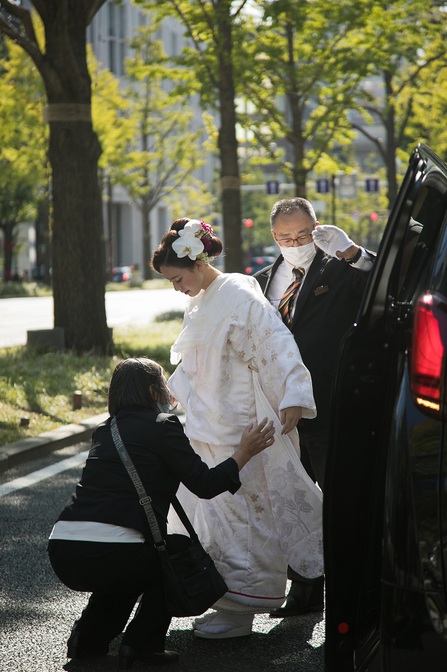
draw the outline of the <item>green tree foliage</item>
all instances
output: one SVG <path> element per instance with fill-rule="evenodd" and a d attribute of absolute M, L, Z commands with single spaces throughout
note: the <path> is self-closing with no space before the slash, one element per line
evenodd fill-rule
<path fill-rule="evenodd" d="M 259 12 L 252 17 L 251 31 L 245 41 L 244 69 L 241 73 L 243 95 L 250 103 L 247 114 L 243 115 L 243 125 L 249 129 L 252 145 L 269 160 L 275 160 L 284 174 L 286 181 L 295 184 L 295 195 L 306 196 L 306 179 L 328 153 L 334 158 L 335 148 L 352 141 L 352 133 L 347 114 L 364 72 L 358 62 L 359 36 L 370 1 L 364 0 L 354 3 L 344 0 L 335 3 L 331 0 L 277 0 L 268 3 L 258 2 Z"/>
<path fill-rule="evenodd" d="M 99 62 L 94 55 L 92 48 L 88 46 L 87 54 L 88 58 L 88 66 L 92 82 L 92 116 L 94 129 L 98 136 L 102 150 L 98 163 L 100 171 L 107 171 L 109 166 L 119 165 L 125 162 L 125 156 L 128 145 L 132 140 L 134 129 L 133 123 L 128 114 L 128 103 L 125 93 L 121 88 L 119 79 Z"/>
<path fill-rule="evenodd" d="M 447 162 L 447 127 L 446 123 L 447 113 L 447 69 L 442 62 L 436 60 L 425 67 L 421 73 L 420 83 L 413 95 L 412 115 L 406 129 L 406 138 L 411 148 L 418 141 L 424 142 L 429 145 Z"/>
<path fill-rule="evenodd" d="M 270 223 L 270 212 L 272 207 L 278 196 L 267 195 L 265 175 L 259 166 L 254 165 L 250 162 L 243 162 L 241 173 L 243 185 L 241 194 L 242 200 L 243 223 L 247 219 L 253 220 L 253 226 L 249 228 L 243 227 L 243 250 L 246 257 L 264 254 L 265 248 L 276 248 L 272 237 Z"/>
<path fill-rule="evenodd" d="M 64 328 L 66 346 L 76 352 L 95 351 L 103 355 L 111 349 L 110 335 L 106 320 L 104 293 L 105 285 L 105 269 L 103 240 L 102 202 L 98 176 L 98 164 L 101 148 L 92 124 L 91 105 L 91 81 L 87 65 L 86 32 L 88 25 L 105 0 L 33 0 L 25 6 L 8 0 L 0 0 L 0 31 L 20 46 L 32 59 L 43 81 L 47 100 L 47 118 L 49 125 L 49 159 L 51 166 L 53 228 L 52 233 L 52 267 L 55 326 Z M 38 40 L 36 15 L 44 27 L 42 43 Z"/>
<path fill-rule="evenodd" d="M 113 184 L 117 183 L 114 177 L 117 171 L 125 170 L 127 148 L 133 142 L 134 126 L 127 113 L 128 109 L 128 102 L 124 93 L 121 89 L 119 79 L 100 63 L 96 59 L 90 46 L 88 52 L 88 65 L 92 81 L 92 112 L 93 126 L 98 136 L 102 151 L 98 161 L 100 182 L 104 200 L 107 205 L 106 225 L 105 229 L 106 241 L 106 273 L 109 280 L 113 279 L 113 268 L 115 264 L 114 253 L 114 239 L 112 221 L 112 208 Z"/>
<path fill-rule="evenodd" d="M 193 174 L 203 164 L 207 146 L 207 135 L 202 120 L 195 120 L 189 105 L 190 99 L 179 92 L 177 84 L 184 86 L 193 80 L 193 73 L 181 68 L 168 67 L 161 40 L 154 38 L 158 25 L 156 21 L 140 29 L 138 34 L 132 41 L 133 57 L 126 60 L 126 72 L 129 85 L 124 93 L 126 104 L 125 114 L 128 121 L 127 145 L 125 154 L 119 162 L 109 158 L 108 165 L 112 181 L 122 185 L 141 212 L 142 220 L 144 258 L 148 262 L 152 255 L 151 232 L 151 212 L 162 199 L 170 198 L 176 205 L 174 212 L 184 207 L 183 214 L 188 215 L 188 208 L 200 209 L 211 206 L 211 199 L 207 197 L 203 185 Z M 149 278 L 152 270 L 147 262 L 144 269 L 144 277 Z"/>
<path fill-rule="evenodd" d="M 141 212 L 142 221 L 144 260 L 151 258 L 150 220 L 151 211 L 165 198 L 170 198 L 170 211 L 174 217 L 210 215 L 214 208 L 214 199 L 205 184 L 191 174 L 204 163 L 209 144 L 207 135 L 212 129 L 210 115 L 204 115 L 202 120 L 194 119 L 189 107 L 189 99 L 177 90 L 193 77 L 193 73 L 180 68 L 169 67 L 161 41 L 156 38 L 158 23 L 154 19 L 148 26 L 140 28 L 137 35 L 129 42 L 134 55 L 125 62 L 125 85 L 120 85 L 119 79 L 96 61 L 93 53 L 89 50 L 89 67 L 92 78 L 92 104 L 93 122 L 103 150 L 99 163 L 106 192 L 111 185 L 119 185 L 125 188 L 131 199 Z M 145 264 L 144 277 L 150 277 L 150 266 Z M 109 258 L 109 273 L 112 264 Z"/>
<path fill-rule="evenodd" d="M 224 243 L 226 251 L 225 264 L 227 271 L 240 271 L 242 267 L 241 240 L 241 208 L 238 142 L 236 131 L 236 98 L 237 72 L 242 60 L 240 48 L 244 40 L 243 26 L 245 21 L 244 10 L 248 0 L 212 0 L 196 0 L 192 2 L 188 0 L 137 0 L 137 4 L 150 8 L 160 16 L 175 16 L 181 21 L 190 44 L 176 62 L 195 72 L 194 85 L 187 91 L 190 96 L 195 90 L 199 93 L 204 109 L 215 109 L 219 118 L 219 124 L 217 144 L 220 162 L 220 178 L 219 187 L 221 198 Z"/>
<path fill-rule="evenodd" d="M 371 80 L 365 80 L 357 106 L 366 123 L 352 123 L 353 128 L 368 139 L 382 160 L 387 172 L 388 202 L 390 208 L 397 195 L 398 172 L 397 167 L 399 159 L 408 159 L 408 150 L 414 147 L 418 138 L 411 133 L 415 106 L 425 99 L 426 108 L 432 106 L 433 98 L 437 96 L 435 88 L 437 77 L 442 78 L 446 63 L 445 41 L 447 36 L 447 15 L 439 3 L 428 0 L 396 0 L 392 2 L 374 3 L 366 18 L 367 22 L 360 36 L 363 43 L 362 53 L 366 53 L 368 65 L 367 74 L 371 77 L 376 77 L 380 85 L 374 89 L 371 85 Z M 385 130 L 383 135 L 373 133 L 370 125 L 379 120 Z M 432 74 L 429 78 L 425 76 L 425 72 Z"/>
<path fill-rule="evenodd" d="M 8 281 L 12 275 L 12 263 L 17 242 L 16 238 L 17 228 L 20 223 L 31 220 L 35 217 L 38 203 L 46 197 L 46 151 L 48 132 L 43 120 L 44 93 L 39 76 L 32 65 L 32 61 L 22 49 L 8 41 L 5 45 L 5 56 L 0 62 L 1 75 L 0 80 L 0 124 L 2 131 L 2 142 L 0 146 L 0 228 L 3 233 L 3 278 Z"/>

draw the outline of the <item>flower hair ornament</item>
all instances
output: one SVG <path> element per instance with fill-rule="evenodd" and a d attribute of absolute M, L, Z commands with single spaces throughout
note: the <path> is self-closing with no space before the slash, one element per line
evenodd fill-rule
<path fill-rule="evenodd" d="M 178 231 L 178 238 L 171 244 L 173 249 L 178 258 L 182 258 L 187 256 L 193 261 L 198 260 L 209 261 L 208 252 L 212 245 L 212 239 L 213 232 L 212 227 L 199 220 L 190 220 L 185 224 L 184 228 Z"/>

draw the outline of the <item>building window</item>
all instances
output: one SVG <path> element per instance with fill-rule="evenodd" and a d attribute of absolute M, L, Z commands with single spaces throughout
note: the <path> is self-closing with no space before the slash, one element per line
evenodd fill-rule
<path fill-rule="evenodd" d="M 126 44 L 125 39 L 126 31 L 125 18 L 126 20 L 125 7 L 114 2 L 108 3 L 108 35 L 109 67 L 110 71 L 119 76 L 124 75 L 124 64 L 126 53 Z"/>

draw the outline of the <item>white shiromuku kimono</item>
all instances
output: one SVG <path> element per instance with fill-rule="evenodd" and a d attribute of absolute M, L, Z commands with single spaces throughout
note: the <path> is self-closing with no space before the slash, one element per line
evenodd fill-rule
<path fill-rule="evenodd" d="M 184 328 L 172 347 L 171 360 L 178 365 L 168 382 L 170 390 L 186 411 L 185 431 L 194 449 L 209 466 L 214 466 L 232 455 L 246 426 L 251 422 L 256 423 L 267 417 L 274 420 L 276 428 L 274 445 L 251 459 L 241 472 L 241 487 L 236 494 L 224 493 L 211 500 L 200 500 L 181 484 L 178 495 L 200 538 L 226 580 L 229 589 L 226 598 L 255 610 L 266 611 L 282 604 L 285 595 L 287 564 L 304 577 L 314 578 L 323 574 L 322 511 L 322 493 L 305 472 L 300 460 L 297 430 L 282 438 L 278 411 L 291 406 L 303 406 L 303 417 L 312 418 L 316 415 L 310 374 L 304 365 L 293 336 L 265 297 L 254 277 L 235 274 L 220 274 L 206 290 L 189 300 L 185 313 Z M 174 515 L 170 520 L 171 531 L 180 531 Z"/>

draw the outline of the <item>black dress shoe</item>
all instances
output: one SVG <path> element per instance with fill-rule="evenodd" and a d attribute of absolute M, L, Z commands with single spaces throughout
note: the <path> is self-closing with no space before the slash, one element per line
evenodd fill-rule
<path fill-rule="evenodd" d="M 136 648 L 126 645 L 121 645 L 119 649 L 119 665 L 120 669 L 128 669 L 132 667 L 134 661 L 142 661 L 150 665 L 165 665 L 177 662 L 179 658 L 179 652 L 168 650 L 158 653 Z"/>
<path fill-rule="evenodd" d="M 83 635 L 78 630 L 73 630 L 67 642 L 67 657 L 73 659 L 104 656 L 108 654 L 110 645 L 101 643 L 92 643 L 91 641 L 87 641 Z"/>
<path fill-rule="evenodd" d="M 324 607 L 324 603 L 312 604 L 308 604 L 297 601 L 293 596 L 289 595 L 287 598 L 285 603 L 281 607 L 274 609 L 270 612 L 270 617 L 277 618 L 296 616 L 303 614 L 323 611 Z"/>

